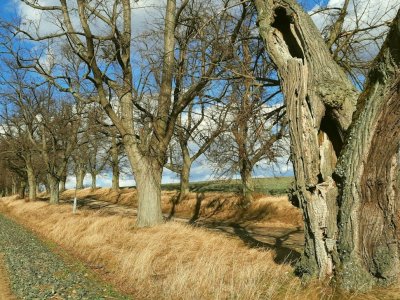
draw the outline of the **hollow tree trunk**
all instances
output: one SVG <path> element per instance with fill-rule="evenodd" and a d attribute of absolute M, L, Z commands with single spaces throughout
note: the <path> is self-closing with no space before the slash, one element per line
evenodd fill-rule
<path fill-rule="evenodd" d="M 352 290 L 364 290 L 376 283 L 389 283 L 398 277 L 399 256 L 397 214 L 398 189 L 396 180 L 398 172 L 397 160 L 400 139 L 399 86 L 399 55 L 400 34 L 399 14 L 373 70 L 370 73 L 365 90 L 358 100 L 357 109 L 349 136 L 344 140 L 355 106 L 356 93 L 342 71 L 332 60 L 317 30 L 308 16 L 291 0 L 255 1 L 259 14 L 260 32 L 267 46 L 268 51 L 278 68 L 287 108 L 291 140 L 291 151 L 296 181 L 296 193 L 305 219 L 305 250 L 297 270 L 300 274 L 324 278 L 334 273 L 343 287 Z"/>
<path fill-rule="evenodd" d="M 36 178 L 32 165 L 29 163 L 28 162 L 26 166 L 27 168 L 27 174 L 29 193 L 29 200 L 32 201 L 36 199 L 36 191 L 37 185 Z"/>
<path fill-rule="evenodd" d="M 59 204 L 59 185 L 60 181 L 57 177 L 53 176 L 50 174 L 48 174 L 47 177 L 48 184 L 50 197 L 50 204 Z"/>
<path fill-rule="evenodd" d="M 111 158 L 112 170 L 112 190 L 119 190 L 119 179 L 120 173 L 119 166 L 118 147 L 117 149 L 116 139 L 114 135 L 112 138 Z"/>
<path fill-rule="evenodd" d="M 341 68 L 333 60 L 319 32 L 307 14 L 293 0 L 254 0 L 259 16 L 259 29 L 268 51 L 278 69 L 282 90 L 284 94 L 291 141 L 291 154 L 296 182 L 295 194 L 303 211 L 305 223 L 305 248 L 300 262 L 297 267 L 297 272 L 306 277 L 313 276 L 324 278 L 333 274 L 335 260 L 337 233 L 337 188 L 332 176 L 343 141 L 343 137 L 351 122 L 352 115 L 355 109 L 357 94 Z"/>

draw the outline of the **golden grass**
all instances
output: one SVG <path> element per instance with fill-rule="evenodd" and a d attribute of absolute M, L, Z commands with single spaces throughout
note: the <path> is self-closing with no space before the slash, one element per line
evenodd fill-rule
<path fill-rule="evenodd" d="M 286 196 L 279 196 L 255 195 L 255 201 L 245 210 L 239 205 L 240 199 L 238 195 L 234 193 L 209 192 L 207 193 L 190 193 L 187 198 L 174 207 L 175 212 L 174 216 L 189 219 L 195 215 L 197 210 L 198 218 L 202 220 L 228 222 L 246 222 L 250 221 L 262 225 L 285 227 L 302 227 L 302 216 L 300 210 L 291 205 Z M 133 207 L 137 207 L 137 197 L 135 189 L 124 189 L 118 192 L 107 188 L 101 188 L 93 190 L 88 188 L 77 191 L 77 199 L 83 199 L 88 198 L 103 201 L 125 205 Z M 163 212 L 169 214 L 172 208 L 174 199 L 178 196 L 176 191 L 162 191 L 161 203 Z M 75 194 L 75 190 L 67 190 L 62 195 L 62 199 L 69 199 L 73 198 Z"/>
<path fill-rule="evenodd" d="M 250 249 L 240 241 L 218 233 L 173 222 L 147 229 L 135 229 L 133 218 L 114 215 L 106 215 L 81 209 L 78 214 L 72 215 L 70 205 L 50 205 L 42 201 L 28 203 L 12 198 L 2 198 L 0 202 L 0 210 L 47 238 L 55 242 L 70 253 L 84 261 L 95 269 L 99 269 L 102 276 L 121 290 L 130 294 L 134 299 L 311 299 L 396 299 L 395 295 L 400 295 L 400 288 L 376 290 L 368 294 L 353 295 L 334 292 L 330 286 L 317 283 L 310 283 L 306 286 L 302 286 L 299 279 L 293 276 L 293 268 L 287 264 L 275 264 L 273 252 L 259 249 Z"/>

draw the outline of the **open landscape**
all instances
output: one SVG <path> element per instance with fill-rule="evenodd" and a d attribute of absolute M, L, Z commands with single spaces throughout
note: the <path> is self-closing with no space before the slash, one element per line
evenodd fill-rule
<path fill-rule="evenodd" d="M 3 0 L 0 12 L 0 300 L 129 299 L 236 300 L 291 299 L 400 299 L 400 0 Z"/>

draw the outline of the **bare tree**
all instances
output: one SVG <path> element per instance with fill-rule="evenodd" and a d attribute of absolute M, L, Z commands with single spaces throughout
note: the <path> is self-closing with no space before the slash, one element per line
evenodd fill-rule
<path fill-rule="evenodd" d="M 14 26 L 15 31 L 33 41 L 52 41 L 63 40 L 67 42 L 74 55 L 82 61 L 81 83 L 92 86 L 96 94 L 94 98 L 104 109 L 121 135 L 136 181 L 139 202 L 137 223 L 139 227 L 156 225 L 162 221 L 160 198 L 161 194 L 160 189 L 162 170 L 166 160 L 168 145 L 173 134 L 176 121 L 179 115 L 192 99 L 204 89 L 216 71 L 219 63 L 231 55 L 230 44 L 236 40 L 236 34 L 230 36 L 229 27 L 217 27 L 220 22 L 216 17 L 225 18 L 230 1 L 226 0 L 216 8 L 212 6 L 212 2 L 207 2 L 208 12 L 204 11 L 204 5 L 197 5 L 198 11 L 191 1 L 184 0 L 177 8 L 175 0 L 168 0 L 165 12 L 162 67 L 154 78 L 158 84 L 157 108 L 154 113 L 146 111 L 140 104 L 140 94 L 135 87 L 132 63 L 132 30 L 131 1 L 93 1 L 95 2 L 61 0 L 51 6 L 41 5 L 37 1 L 23 0 L 25 4 L 38 11 L 49 15 L 58 31 L 45 35 L 38 31 L 32 32 L 33 27 L 27 29 L 22 26 Z M 206 62 L 198 68 L 198 72 L 192 73 L 193 82 L 183 90 L 175 79 L 174 99 L 172 98 L 173 84 L 176 69 L 175 54 L 183 53 L 190 48 L 176 49 L 175 34 L 181 30 L 188 31 L 182 16 L 187 9 L 202 16 L 198 19 L 195 14 L 191 19 L 196 20 L 194 31 L 190 36 L 192 40 L 191 49 L 195 49 L 195 44 L 200 42 L 199 37 L 203 37 L 202 42 L 207 43 Z M 87 100 L 68 74 L 68 69 L 55 59 L 54 50 L 46 54 L 58 65 L 51 70 L 63 70 L 51 73 L 38 57 L 20 56 L 19 62 L 21 66 L 33 68 L 61 90 L 69 92 L 82 101 Z M 149 119 L 149 128 L 145 130 L 134 121 L 135 112 Z M 115 111 L 109 98 L 115 95 L 121 110 L 120 117 Z M 204 34 L 211 23 L 216 33 L 204 40 Z"/>

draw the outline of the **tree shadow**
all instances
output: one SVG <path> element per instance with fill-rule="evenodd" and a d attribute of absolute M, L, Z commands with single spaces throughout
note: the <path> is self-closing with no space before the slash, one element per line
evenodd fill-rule
<path fill-rule="evenodd" d="M 249 248 L 260 248 L 268 250 L 273 250 L 276 255 L 274 259 L 275 263 L 280 264 L 288 263 L 293 266 L 299 259 L 301 255 L 301 253 L 294 249 L 288 247 L 282 244 L 292 235 L 298 233 L 302 231 L 300 227 L 298 227 L 277 237 L 276 236 L 268 235 L 268 237 L 275 239 L 275 243 L 270 243 L 258 240 L 244 227 L 237 223 L 232 223 L 228 224 L 222 224 L 218 227 L 214 227 L 215 224 L 211 226 L 209 225 L 206 227 L 213 227 L 228 234 L 238 236 Z M 230 229 L 234 231 L 228 230 Z"/>
<path fill-rule="evenodd" d="M 197 219 L 198 221 L 200 214 L 201 204 L 205 197 L 205 196 L 204 192 L 199 192 L 201 193 L 196 193 L 196 201 L 195 208 L 193 214 L 193 215 L 189 221 L 189 224 L 194 224 Z"/>

